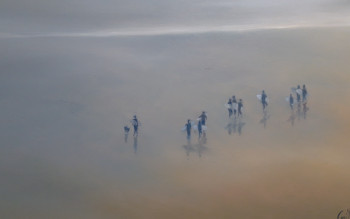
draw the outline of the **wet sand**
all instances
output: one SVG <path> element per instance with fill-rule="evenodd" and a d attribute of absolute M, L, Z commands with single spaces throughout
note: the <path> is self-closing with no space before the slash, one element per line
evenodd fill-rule
<path fill-rule="evenodd" d="M 0 161 L 0 216 L 6 218 L 237 218 L 335 218 L 340 210 L 349 208 L 350 178 L 347 170 L 350 165 L 347 155 L 350 151 L 348 141 L 350 126 L 349 81 L 350 30 L 343 28 L 298 29 L 183 35 L 111 38 L 50 38 L 0 39 L 0 131 L 1 146 Z M 189 145 L 181 129 L 188 119 L 195 119 L 203 109 L 208 112 L 206 142 L 199 141 L 194 134 Z M 309 109 L 306 115 L 291 111 L 285 98 L 289 96 L 290 88 L 305 83 L 310 94 L 307 105 Z M 228 133 L 228 112 L 223 106 L 232 95 L 243 99 L 244 108 L 239 131 Z M 141 123 L 138 139 L 133 138 L 131 132 L 125 144 L 123 127 L 135 113 Z M 264 88 L 270 100 L 265 118 L 256 96 Z"/>

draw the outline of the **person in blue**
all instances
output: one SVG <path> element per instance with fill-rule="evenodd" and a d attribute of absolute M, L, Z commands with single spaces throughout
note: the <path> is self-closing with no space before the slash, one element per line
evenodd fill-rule
<path fill-rule="evenodd" d="M 187 122 L 185 125 L 187 133 L 187 139 L 190 139 L 191 135 L 191 122 L 189 118 Z"/>
<path fill-rule="evenodd" d="M 293 94 L 290 94 L 289 101 L 290 106 L 293 111 L 294 99 L 292 95 Z"/>
<path fill-rule="evenodd" d="M 235 96 L 232 96 L 232 104 L 234 117 L 236 117 L 237 111 L 237 101 Z"/>
<path fill-rule="evenodd" d="M 228 108 L 229 116 L 230 119 L 233 113 L 232 108 L 232 101 L 230 98 L 228 102 L 227 104 L 228 104 L 230 108 Z"/>
<path fill-rule="evenodd" d="M 200 138 L 202 134 L 202 124 L 201 120 L 197 122 L 199 123 L 197 125 L 198 131 L 198 136 L 199 134 L 198 138 Z"/>
<path fill-rule="evenodd" d="M 241 116 L 242 118 L 242 113 L 243 103 L 241 98 L 238 103 L 238 116 Z"/>
<path fill-rule="evenodd" d="M 300 102 L 301 101 L 301 97 L 299 93 L 297 92 L 296 91 L 297 98 L 297 102 Z M 299 91 L 297 90 L 301 90 L 300 85 L 298 85 L 296 90 Z"/>
<path fill-rule="evenodd" d="M 200 118 L 201 124 L 201 125 L 205 125 L 206 124 L 207 116 L 204 110 L 202 113 L 198 118 Z"/>
<path fill-rule="evenodd" d="M 134 115 L 132 120 L 131 121 L 132 124 L 134 128 L 134 132 L 133 136 L 137 136 L 138 134 L 138 130 L 139 122 L 136 116 L 137 115 Z"/>
<path fill-rule="evenodd" d="M 305 102 L 307 97 L 308 92 L 307 91 L 305 84 L 304 83 L 302 90 L 302 94 L 303 102 Z"/>
<path fill-rule="evenodd" d="M 263 106 L 263 110 L 265 110 L 266 106 L 268 105 L 267 100 L 267 96 L 264 90 L 263 89 L 261 96 L 261 102 Z"/>

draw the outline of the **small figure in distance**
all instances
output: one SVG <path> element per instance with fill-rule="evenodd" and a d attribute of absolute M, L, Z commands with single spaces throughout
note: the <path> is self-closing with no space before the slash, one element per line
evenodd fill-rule
<path fill-rule="evenodd" d="M 237 111 L 237 101 L 235 96 L 232 96 L 232 104 L 234 117 L 236 117 Z"/>
<path fill-rule="evenodd" d="M 301 95 L 300 97 L 301 93 L 300 91 L 301 91 L 300 85 L 298 85 L 296 91 L 297 98 L 297 102 L 300 102 L 301 100 Z"/>
<path fill-rule="evenodd" d="M 124 140 L 126 144 L 127 142 L 128 136 L 130 129 L 128 126 L 124 126 Z"/>
<path fill-rule="evenodd" d="M 304 103 L 306 101 L 308 92 L 307 91 L 305 84 L 304 84 L 302 89 L 302 93 L 303 101 Z"/>
<path fill-rule="evenodd" d="M 243 103 L 241 98 L 238 103 L 238 117 L 241 116 L 242 118 L 242 113 Z"/>
<path fill-rule="evenodd" d="M 197 118 L 200 118 L 201 124 L 201 125 L 205 125 L 206 124 L 207 116 L 204 110 L 203 112 L 202 110 L 202 114 Z"/>
<path fill-rule="evenodd" d="M 290 94 L 289 101 L 290 106 L 293 111 L 294 100 L 293 96 L 294 95 Z"/>
<path fill-rule="evenodd" d="M 187 122 L 185 125 L 187 133 L 187 139 L 190 139 L 191 135 L 191 122 L 189 118 Z"/>
<path fill-rule="evenodd" d="M 229 117 L 230 119 L 233 113 L 232 106 L 232 101 L 230 98 L 227 104 L 231 107 L 229 109 L 228 107 Z"/>
<path fill-rule="evenodd" d="M 265 110 L 266 106 L 268 105 L 267 100 L 267 96 L 264 90 L 263 89 L 261 96 L 261 101 L 263 106 L 263 110 Z"/>
<path fill-rule="evenodd" d="M 132 120 L 131 121 L 132 124 L 134 129 L 134 133 L 133 136 L 137 136 L 138 134 L 138 129 L 139 123 L 137 118 L 136 115 L 134 115 Z"/>

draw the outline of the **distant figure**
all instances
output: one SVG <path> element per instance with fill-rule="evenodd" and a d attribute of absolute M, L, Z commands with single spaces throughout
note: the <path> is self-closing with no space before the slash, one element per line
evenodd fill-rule
<path fill-rule="evenodd" d="M 293 111 L 294 99 L 292 95 L 293 94 L 290 94 L 289 101 L 290 106 Z"/>
<path fill-rule="evenodd" d="M 267 96 L 264 90 L 263 89 L 261 96 L 261 101 L 263 106 L 263 110 L 265 110 L 266 106 L 268 105 L 267 100 Z"/>
<path fill-rule="evenodd" d="M 197 125 L 198 131 L 198 136 L 199 134 L 198 138 L 200 138 L 202 134 L 202 122 L 200 121 L 199 120 Z"/>
<path fill-rule="evenodd" d="M 232 101 L 230 98 L 227 104 L 231 107 L 229 109 L 228 107 L 229 117 L 230 119 L 233 113 L 232 106 Z"/>
<path fill-rule="evenodd" d="M 136 115 L 134 115 L 132 120 L 131 121 L 132 124 L 134 128 L 134 132 L 133 136 L 137 136 L 138 134 L 138 129 L 139 123 L 137 118 Z"/>
<path fill-rule="evenodd" d="M 296 91 L 297 98 L 297 102 L 300 102 L 301 101 L 301 97 L 299 91 L 301 90 L 300 85 L 298 85 Z"/>
<path fill-rule="evenodd" d="M 237 101 L 235 96 L 232 96 L 232 104 L 234 117 L 236 117 L 237 111 Z"/>
<path fill-rule="evenodd" d="M 136 155 L 137 152 L 138 144 L 137 140 L 138 142 L 137 136 L 134 136 L 133 141 L 134 139 L 133 144 L 134 152 Z"/>
<path fill-rule="evenodd" d="M 126 144 L 127 142 L 128 136 L 130 129 L 128 126 L 124 126 L 124 138 Z"/>
<path fill-rule="evenodd" d="M 306 101 L 308 92 L 307 91 L 305 84 L 304 84 L 302 89 L 302 93 L 303 101 L 304 103 Z"/>
<path fill-rule="evenodd" d="M 241 98 L 238 103 L 238 116 L 241 116 L 242 118 L 242 113 L 243 103 Z"/>
<path fill-rule="evenodd" d="M 199 121 L 201 121 L 201 125 L 205 125 L 206 124 L 207 116 L 205 112 L 204 110 L 202 113 L 198 118 L 202 119 Z"/>
<path fill-rule="evenodd" d="M 191 121 L 188 119 L 187 123 L 185 125 L 187 133 L 187 139 L 190 139 L 191 135 Z"/>

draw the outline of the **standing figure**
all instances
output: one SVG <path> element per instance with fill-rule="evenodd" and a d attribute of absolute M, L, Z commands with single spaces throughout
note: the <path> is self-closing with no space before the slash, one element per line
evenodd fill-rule
<path fill-rule="evenodd" d="M 296 91 L 297 98 L 297 102 L 300 102 L 301 100 L 301 91 L 302 93 L 300 86 L 301 85 L 298 85 Z"/>
<path fill-rule="evenodd" d="M 267 96 L 264 90 L 263 89 L 261 96 L 261 102 L 263 106 L 263 110 L 265 110 L 266 106 L 268 105 L 267 100 Z"/>
<path fill-rule="evenodd" d="M 188 119 L 187 123 L 185 125 L 187 133 L 187 139 L 190 139 L 191 135 L 191 121 Z"/>
<path fill-rule="evenodd" d="M 290 106 L 293 111 L 294 99 L 292 95 L 293 94 L 290 94 L 289 101 Z"/>
<path fill-rule="evenodd" d="M 241 116 L 242 118 L 242 113 L 243 103 L 241 98 L 238 103 L 238 117 Z"/>
<path fill-rule="evenodd" d="M 234 117 L 236 117 L 237 111 L 237 101 L 235 96 L 233 96 L 232 99 L 232 104 Z"/>
<path fill-rule="evenodd" d="M 206 124 L 207 116 L 204 110 L 202 113 L 198 118 L 200 118 L 201 124 L 201 125 L 205 125 Z"/>
<path fill-rule="evenodd" d="M 230 108 L 228 108 L 229 116 L 230 119 L 233 113 L 232 108 L 232 101 L 230 98 L 228 102 L 227 104 L 228 104 Z"/>
<path fill-rule="evenodd" d="M 307 94 L 308 94 L 305 84 L 304 83 L 302 90 L 302 94 L 303 102 L 305 102 L 307 98 Z"/>
<path fill-rule="evenodd" d="M 134 115 L 132 120 L 131 121 L 132 124 L 134 129 L 134 133 L 133 136 L 137 136 L 138 134 L 138 129 L 139 123 L 137 118 L 136 115 Z"/>

